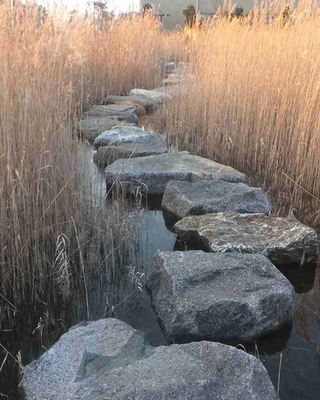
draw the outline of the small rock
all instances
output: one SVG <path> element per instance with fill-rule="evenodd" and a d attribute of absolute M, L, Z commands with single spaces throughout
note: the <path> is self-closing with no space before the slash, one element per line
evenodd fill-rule
<path fill-rule="evenodd" d="M 252 253 L 260 253 L 266 256 L 276 265 L 281 265 L 300 264 L 313 262 L 317 259 L 319 252 L 319 242 L 317 234 L 313 229 L 302 224 L 294 218 L 286 218 L 270 216 L 259 214 L 218 213 L 216 214 L 209 214 L 202 216 L 188 216 L 184 218 L 175 225 L 176 230 L 180 239 L 191 243 L 195 241 L 200 242 L 204 250 L 212 252 L 229 252 Z"/>
<path fill-rule="evenodd" d="M 251 187 L 242 183 L 233 183 L 220 180 L 208 180 L 196 182 L 187 182 L 171 181 L 166 186 L 162 202 L 162 207 L 180 219 L 188 215 L 198 215 L 229 211 L 244 213 L 259 213 L 270 214 L 271 208 L 269 201 L 261 188 Z"/>
<path fill-rule="evenodd" d="M 294 289 L 290 283 L 267 258 L 258 254 L 215 254 L 198 251 L 177 252 L 160 252 L 155 258 L 152 272 L 148 280 L 148 288 L 151 293 L 152 304 L 167 338 L 179 342 L 194 340 L 210 339 L 220 341 L 233 340 L 250 341 L 258 337 L 275 331 L 292 320 L 294 304 Z"/>
<path fill-rule="evenodd" d="M 124 323 L 116 320 L 107 319 L 71 329 L 48 351 L 38 360 L 24 368 L 22 385 L 26 393 L 26 400 L 188 400 L 278 400 L 277 396 L 265 368 L 259 360 L 243 351 L 223 344 L 206 342 L 152 348 L 144 345 L 142 335 Z"/>
<path fill-rule="evenodd" d="M 165 65 L 165 74 L 167 75 L 175 73 L 179 73 L 180 72 L 179 68 L 179 64 L 176 62 L 167 62 Z"/>
<path fill-rule="evenodd" d="M 111 186 L 115 182 L 119 182 L 127 193 L 135 193 L 138 187 L 142 193 L 153 195 L 162 195 L 168 182 L 172 180 L 187 181 L 196 181 L 216 178 L 232 182 L 244 182 L 248 179 L 245 175 L 232 168 L 198 156 L 191 155 L 187 152 L 178 152 L 124 160 L 117 160 L 105 169 L 107 186 Z"/>

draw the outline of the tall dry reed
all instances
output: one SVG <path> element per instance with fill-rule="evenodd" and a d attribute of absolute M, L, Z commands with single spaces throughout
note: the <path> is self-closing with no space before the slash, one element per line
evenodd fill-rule
<path fill-rule="evenodd" d="M 81 226 L 85 227 L 84 216 L 81 212 L 82 200 L 81 174 L 77 140 L 73 127 L 82 110 L 92 103 L 98 102 L 107 94 L 126 94 L 133 86 L 151 87 L 157 84 L 161 76 L 163 51 L 157 43 L 161 43 L 159 24 L 151 16 L 130 18 L 117 21 L 95 20 L 89 16 L 41 15 L 36 7 L 19 5 L 11 8 L 11 1 L 4 1 L 0 6 L 0 211 L 0 299 L 10 307 L 27 297 L 33 300 L 38 299 L 57 281 L 59 286 L 63 286 L 57 275 L 62 268 L 67 266 L 68 254 L 77 254 L 78 240 L 72 240 L 71 236 L 75 237 Z M 66 237 L 75 245 L 68 250 Z M 88 203 L 83 206 L 88 215 Z M 69 277 L 68 271 L 64 271 L 63 276 Z M 63 247 L 60 238 L 64 238 Z"/>
<path fill-rule="evenodd" d="M 166 130 L 180 149 L 188 149 L 194 152 L 234 166 L 249 174 L 256 181 L 278 195 L 274 197 L 275 205 L 292 209 L 310 221 L 319 220 L 320 178 L 320 79 L 320 27 L 319 8 L 285 9 L 278 8 L 278 12 L 272 15 L 270 10 L 261 9 L 243 18 L 218 18 L 190 36 L 188 45 L 195 74 L 183 86 L 180 94 L 163 112 Z"/>

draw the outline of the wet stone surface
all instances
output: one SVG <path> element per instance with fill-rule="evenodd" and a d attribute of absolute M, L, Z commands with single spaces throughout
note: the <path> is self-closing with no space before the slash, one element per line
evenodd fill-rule
<path fill-rule="evenodd" d="M 160 252 L 155 258 L 152 271 L 148 280 L 148 288 L 150 292 L 153 306 L 166 337 L 170 340 L 177 342 L 208 339 L 219 341 L 235 340 L 244 341 L 249 341 L 277 330 L 282 326 L 291 322 L 294 304 L 294 289 L 290 283 L 267 258 L 261 255 L 233 254 L 214 254 L 197 251 L 177 252 Z"/>
<path fill-rule="evenodd" d="M 277 217 L 260 214 L 219 213 L 215 214 L 209 214 L 202 216 L 188 216 L 184 218 L 175 225 L 175 229 L 178 235 L 180 241 L 185 242 L 210 252 L 217 252 L 260 253 L 266 256 L 276 265 L 304 264 L 315 262 L 319 254 L 319 239 L 317 234 L 313 229 L 302 224 L 294 217 L 288 218 Z"/>
<path fill-rule="evenodd" d="M 124 190 L 128 193 L 135 193 L 138 189 L 145 194 L 161 196 L 164 192 L 166 184 L 171 180 L 188 181 L 196 181 L 210 179 L 220 179 L 231 182 L 246 182 L 247 178 L 244 174 L 232 168 L 201 157 L 192 155 L 187 152 L 179 152 L 150 156 L 127 160 L 119 160 L 108 166 L 105 170 L 107 186 L 111 186 L 115 182 L 122 184 Z"/>
<path fill-rule="evenodd" d="M 26 393 L 27 400 L 69 400 L 126 400 L 130 399 L 143 400 L 161 400 L 165 399 L 176 400 L 246 400 L 250 399 L 263 400 L 277 400 L 277 396 L 266 370 L 258 359 L 232 347 L 221 344 L 204 342 L 153 348 L 144 344 L 142 335 L 126 324 L 114 319 L 106 319 L 73 328 L 68 332 L 48 351 L 40 359 L 25 367 L 22 383 Z"/>
<path fill-rule="evenodd" d="M 198 182 L 185 182 L 173 181 L 168 183 L 165 190 L 162 202 L 162 208 L 174 215 L 178 218 L 182 218 L 188 215 L 198 215 L 221 212 L 260 213 L 269 214 L 271 211 L 271 206 L 266 196 L 261 188 L 256 188 L 240 183 L 232 183 L 220 180 L 207 180 Z"/>

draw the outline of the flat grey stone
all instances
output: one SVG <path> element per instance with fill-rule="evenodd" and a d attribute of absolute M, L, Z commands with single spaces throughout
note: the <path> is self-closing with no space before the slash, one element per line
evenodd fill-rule
<path fill-rule="evenodd" d="M 260 214 L 219 213 L 215 214 L 209 214 L 202 216 L 188 216 L 184 218 L 174 226 L 181 240 L 185 240 L 190 243 L 194 241 L 200 242 L 203 248 L 208 251 L 218 252 L 261 253 L 270 259 L 275 265 L 296 264 L 301 264 L 315 261 L 319 253 L 319 242 L 317 234 L 313 229 L 302 224 L 293 217 L 289 218 L 277 217 Z"/>
<path fill-rule="evenodd" d="M 165 71 L 166 75 L 175 74 L 180 75 L 184 75 L 185 73 L 189 73 L 192 68 L 192 64 L 191 63 L 181 62 L 169 62 L 165 64 Z"/>
<path fill-rule="evenodd" d="M 154 111 L 162 105 L 166 100 L 170 99 L 170 97 L 169 93 L 164 90 L 159 91 L 157 90 L 132 89 L 129 96 L 133 96 L 137 99 L 139 99 L 144 102 L 144 105 L 147 112 L 152 112 Z"/>
<path fill-rule="evenodd" d="M 99 147 L 97 151 L 94 154 L 93 158 L 95 163 L 100 167 L 105 167 L 113 162 L 118 159 L 132 158 L 143 157 L 158 154 L 162 154 L 167 152 L 167 147 L 164 139 L 161 135 L 157 134 L 149 134 L 143 142 L 123 143 L 118 144 L 120 145 L 115 145 Z"/>
<path fill-rule="evenodd" d="M 270 214 L 271 210 L 270 204 L 265 194 L 261 188 L 251 187 L 242 183 L 235 183 L 218 180 L 208 180 L 199 182 L 175 181 L 171 181 L 166 186 L 162 202 L 162 207 L 180 219 L 188 215 L 198 215 L 229 211 L 244 213 L 259 213 Z"/>
<path fill-rule="evenodd" d="M 180 84 L 183 80 L 183 77 L 181 75 L 173 74 L 169 74 L 162 82 L 164 86 L 169 86 L 176 85 Z"/>
<path fill-rule="evenodd" d="M 122 126 L 131 127 L 136 125 L 133 123 L 123 122 L 116 117 L 100 117 L 96 118 L 87 118 L 80 120 L 78 127 L 81 137 L 82 137 L 91 143 L 102 133 L 113 128 L 114 126 L 118 126 L 121 124 Z M 136 120 L 138 123 L 138 116 Z"/>
<path fill-rule="evenodd" d="M 26 392 L 26 400 L 197 400 L 274 400 L 278 399 L 266 370 L 259 360 L 241 350 L 221 344 L 206 342 L 167 346 L 155 348 L 145 347 L 139 334 L 123 322 L 112 320 L 104 320 L 89 324 L 87 328 L 75 328 L 68 332 L 48 351 L 39 359 L 25 368 L 22 384 Z"/>
<path fill-rule="evenodd" d="M 165 65 L 165 74 L 167 75 L 175 73 L 180 73 L 179 66 L 180 65 L 176 62 L 167 62 Z"/>
<path fill-rule="evenodd" d="M 121 183 L 124 189 L 127 193 L 135 193 L 138 187 L 142 193 L 152 195 L 162 195 L 168 182 L 172 180 L 187 181 L 196 181 L 216 178 L 232 182 L 244 182 L 248 179 L 245 175 L 232 168 L 198 156 L 191 155 L 187 152 L 179 152 L 138 158 L 126 160 L 117 160 L 105 169 L 107 186 L 111 186 L 115 182 Z"/>
<path fill-rule="evenodd" d="M 162 143 L 165 143 L 163 136 L 155 133 L 145 132 L 142 128 L 135 126 L 126 126 L 118 125 L 120 126 L 115 126 L 111 129 L 101 133 L 94 141 L 95 148 L 98 148 L 102 146 L 107 146 L 111 145 L 113 146 L 122 144 L 139 143 L 147 143 L 151 138 L 156 137 L 161 139 Z"/>
<path fill-rule="evenodd" d="M 131 103 L 123 103 L 119 104 L 99 105 L 94 106 L 88 111 L 83 114 L 83 118 L 88 118 L 111 117 L 116 117 L 121 120 L 132 123 L 136 123 L 138 118 L 145 113 L 144 108 L 138 105 L 135 105 Z"/>
<path fill-rule="evenodd" d="M 121 96 L 109 95 L 104 99 L 103 103 L 107 105 L 110 104 L 120 104 L 124 102 L 133 104 L 134 105 L 139 105 L 143 107 L 147 113 L 154 112 L 157 107 L 160 103 L 159 101 L 155 101 L 154 98 L 151 98 L 147 96 L 137 96 L 133 95 L 125 96 Z"/>
<path fill-rule="evenodd" d="M 250 341 L 258 337 L 275 331 L 292 320 L 294 304 L 294 289 L 290 283 L 267 258 L 259 254 L 216 254 L 199 251 L 193 251 L 177 252 L 161 252 L 155 257 L 152 272 L 148 280 L 148 287 L 151 293 L 152 304 L 167 338 L 179 342 L 206 339 L 221 341 L 231 340 Z"/>

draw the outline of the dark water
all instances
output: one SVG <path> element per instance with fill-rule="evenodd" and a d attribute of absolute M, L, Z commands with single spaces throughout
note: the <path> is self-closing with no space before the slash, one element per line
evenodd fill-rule
<path fill-rule="evenodd" d="M 296 310 L 293 325 L 251 344 L 243 344 L 247 350 L 259 357 L 266 367 L 276 388 L 278 387 L 281 400 L 315 400 L 320 398 L 320 270 L 314 266 L 302 267 L 291 266 L 281 270 L 294 286 L 296 291 Z M 151 261 L 157 249 L 172 251 L 176 244 L 176 236 L 168 229 L 172 222 L 159 211 L 159 202 L 150 201 L 138 211 L 133 207 L 127 206 L 136 230 L 129 241 L 134 251 L 129 252 L 124 266 L 124 272 L 116 280 L 110 280 L 107 273 L 94 274 L 88 278 L 89 317 L 95 319 L 111 316 L 118 317 L 144 332 L 148 341 L 155 346 L 166 343 L 151 306 L 146 290 L 139 286 L 144 284 L 144 274 L 150 266 Z M 17 388 L 18 379 L 17 366 L 12 357 L 19 358 L 19 350 L 23 364 L 29 363 L 51 345 L 71 326 L 88 318 L 88 311 L 83 290 L 78 290 L 67 303 L 49 304 L 36 314 L 29 315 L 27 306 L 25 312 L 17 314 L 13 327 L 2 327 L 0 341 L 10 352 L 0 374 L 0 398 L 15 400 L 20 398 Z M 96 198 L 98 202 L 105 190 L 103 176 L 92 164 L 86 171 L 95 189 Z M 84 156 L 91 160 L 91 151 L 84 149 Z M 39 321 L 44 321 L 44 329 Z"/>

